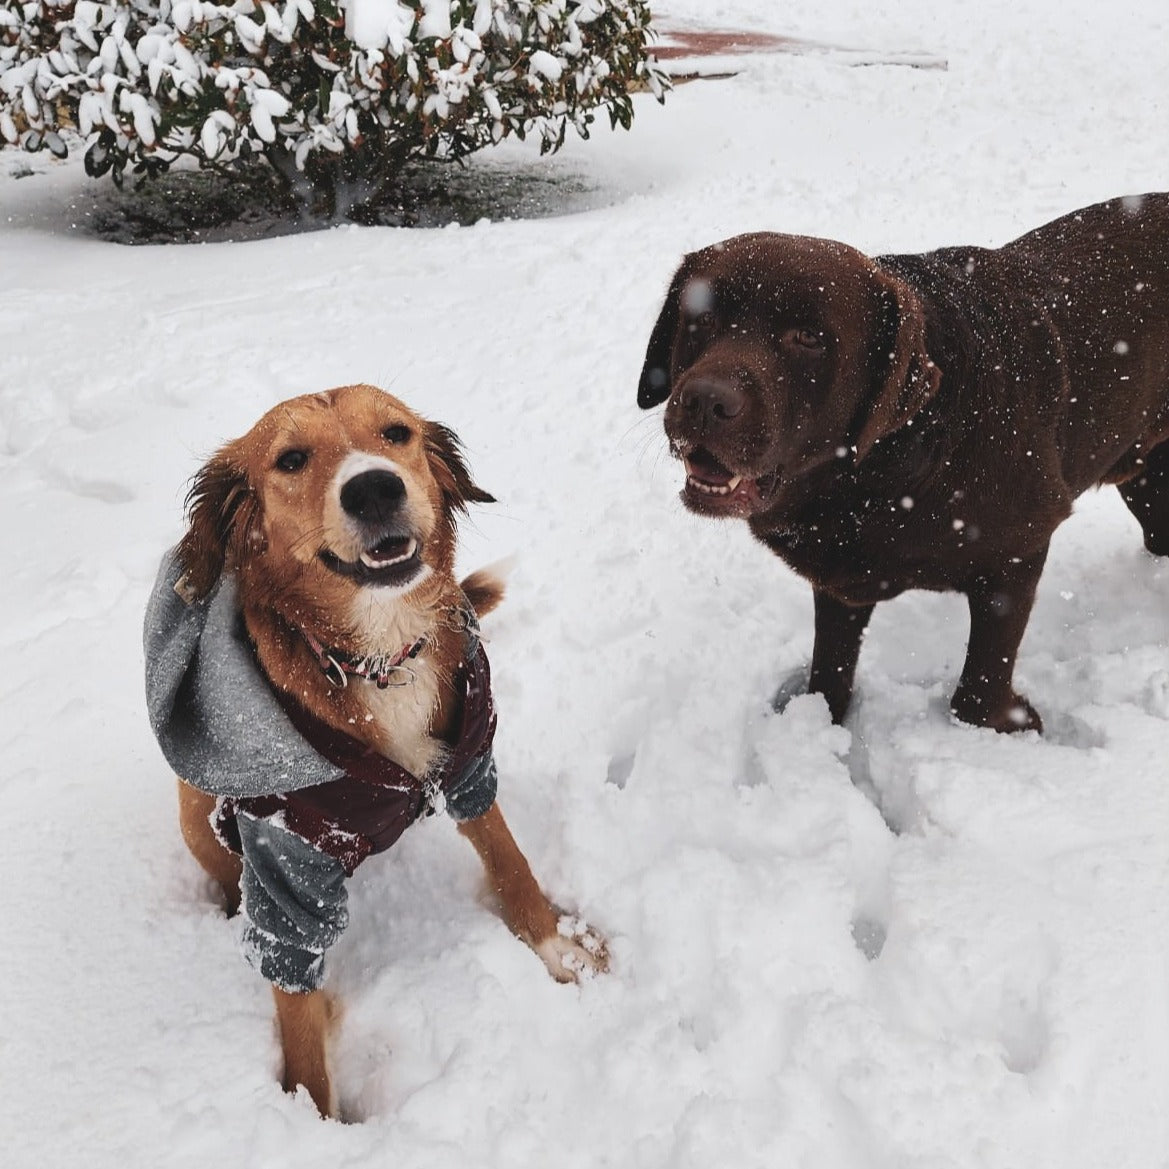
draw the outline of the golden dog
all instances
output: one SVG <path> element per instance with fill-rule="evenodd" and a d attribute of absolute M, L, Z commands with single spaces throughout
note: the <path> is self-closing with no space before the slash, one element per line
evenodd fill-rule
<path fill-rule="evenodd" d="M 268 411 L 246 435 L 226 445 L 198 472 L 189 497 L 190 526 L 174 555 L 183 576 L 174 589 L 190 604 L 202 604 L 224 575 L 233 581 L 239 612 L 261 674 L 300 729 L 309 722 L 325 736 L 342 736 L 357 749 L 416 778 L 419 791 L 433 784 L 455 754 L 468 702 L 467 674 L 474 615 L 489 612 L 502 598 L 502 584 L 488 572 L 475 573 L 460 585 L 454 577 L 456 518 L 471 503 L 493 500 L 473 482 L 453 433 L 371 386 L 355 385 L 290 400 Z M 593 930 L 559 912 L 539 888 L 495 801 L 458 826 L 480 857 L 508 928 L 539 955 L 554 978 L 565 982 L 607 967 L 605 944 Z M 321 987 L 289 989 L 272 980 L 288 1091 L 302 1084 L 324 1116 L 337 1113 L 326 1058 L 333 1007 Z M 180 817 L 184 839 L 198 862 L 223 888 L 230 912 L 240 905 L 240 883 L 249 859 L 229 849 L 211 823 L 223 800 L 189 782 L 179 781 Z M 256 811 L 247 823 L 289 824 L 288 817 L 320 788 L 280 793 L 282 819 Z M 428 807 L 421 795 L 406 817 L 409 822 Z"/>

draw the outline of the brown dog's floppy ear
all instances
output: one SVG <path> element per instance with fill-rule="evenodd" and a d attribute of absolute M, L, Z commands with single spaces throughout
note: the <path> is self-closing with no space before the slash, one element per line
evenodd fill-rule
<path fill-rule="evenodd" d="M 671 391 L 670 373 L 671 355 L 679 317 L 679 309 L 682 292 L 688 273 L 688 264 L 684 261 L 673 277 L 662 308 L 651 334 L 639 381 L 637 399 L 640 408 L 649 409 L 667 400 Z"/>
<path fill-rule="evenodd" d="M 185 574 L 183 586 L 192 599 L 201 599 L 211 591 L 223 570 L 230 544 L 245 538 L 255 518 L 256 501 L 245 474 L 230 456 L 228 447 L 210 460 L 194 477 L 186 502 L 190 525 L 177 548 L 177 556 Z"/>
<path fill-rule="evenodd" d="M 489 503 L 496 502 L 494 497 L 476 485 L 472 478 L 463 455 L 460 441 L 453 431 L 444 425 L 432 422 L 427 424 L 425 442 L 433 472 L 442 492 L 445 505 L 452 511 L 466 512 L 470 503 L 475 502 Z"/>
<path fill-rule="evenodd" d="M 925 344 L 925 318 L 920 299 L 906 283 L 879 270 L 875 275 L 886 324 L 881 331 L 880 351 L 873 356 L 877 388 L 867 407 L 867 413 L 855 442 L 857 462 L 865 458 L 879 439 L 903 426 L 929 401 L 937 390 L 942 373 L 929 357 Z"/>

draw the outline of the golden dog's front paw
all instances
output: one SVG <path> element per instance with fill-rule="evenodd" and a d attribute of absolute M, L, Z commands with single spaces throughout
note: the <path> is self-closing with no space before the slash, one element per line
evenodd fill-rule
<path fill-rule="evenodd" d="M 541 959 L 554 979 L 563 983 L 578 982 L 608 971 L 608 948 L 603 936 L 581 919 L 573 915 L 563 914 L 557 920 L 557 932 L 534 944 L 533 949 Z"/>

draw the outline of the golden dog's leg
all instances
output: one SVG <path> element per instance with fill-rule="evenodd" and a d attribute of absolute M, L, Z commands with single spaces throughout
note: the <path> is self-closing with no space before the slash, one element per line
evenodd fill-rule
<path fill-rule="evenodd" d="M 457 829 L 475 848 L 484 866 L 489 883 L 499 899 L 503 919 L 511 931 L 534 950 L 558 982 L 577 981 L 584 971 L 605 971 L 608 961 L 604 940 L 589 927 L 578 921 L 564 916 L 549 902 L 532 874 L 529 864 L 516 843 L 496 802 L 477 819 L 460 822 Z"/>
<path fill-rule="evenodd" d="M 496 802 L 485 813 L 476 819 L 460 822 L 457 828 L 472 844 L 483 863 L 489 883 L 499 899 L 504 921 L 515 935 L 532 947 L 556 932 L 558 915 L 540 889 L 523 854 L 516 843 Z"/>
<path fill-rule="evenodd" d="M 323 1116 L 335 1115 L 327 1066 L 327 1037 L 333 1017 L 332 1005 L 325 992 L 289 993 L 272 986 L 284 1058 L 283 1087 L 292 1092 L 302 1083 Z M 209 820 L 215 805 L 215 798 L 179 779 L 180 825 L 185 842 L 198 863 L 223 888 L 229 914 L 238 912 L 240 901 L 241 859 L 222 845 L 216 837 Z"/>
<path fill-rule="evenodd" d="M 178 786 L 180 827 L 186 845 L 198 863 L 223 889 L 228 915 L 233 917 L 240 905 L 240 881 L 242 869 L 241 859 L 224 846 L 216 837 L 210 823 L 210 817 L 214 810 L 216 798 L 179 779 Z"/>
<path fill-rule="evenodd" d="M 332 1117 L 336 1115 L 327 1059 L 328 1038 L 333 1016 L 332 1004 L 327 994 L 322 989 L 303 993 L 291 993 L 272 986 L 284 1060 L 283 1088 L 292 1093 L 300 1084 L 305 1087 L 323 1117 Z"/>

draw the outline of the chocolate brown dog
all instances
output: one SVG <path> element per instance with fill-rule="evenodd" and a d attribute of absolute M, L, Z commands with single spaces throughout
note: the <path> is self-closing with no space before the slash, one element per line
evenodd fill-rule
<path fill-rule="evenodd" d="M 687 255 L 675 276 L 650 340 L 637 396 L 643 409 L 668 401 L 664 420 L 672 451 L 686 466 L 685 504 L 700 515 L 745 517 L 754 535 L 814 585 L 815 637 L 809 689 L 824 695 L 836 722 L 847 713 L 863 633 L 876 603 L 913 588 L 963 592 L 972 619 L 967 655 L 951 708 L 964 721 L 1004 731 L 1041 728 L 1041 718 L 1012 687 L 1013 670 L 1051 538 L 1081 492 L 1114 483 L 1140 524 L 1148 551 L 1169 556 L 1169 194 L 1113 199 L 1061 218 L 996 250 L 968 247 L 872 258 L 835 241 L 767 233 L 740 236 Z"/>

